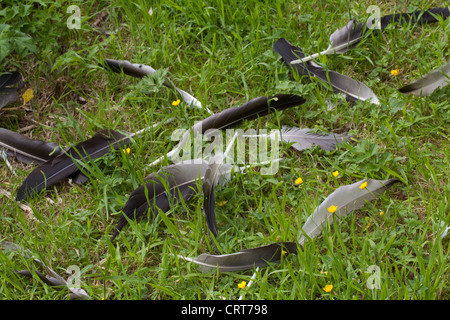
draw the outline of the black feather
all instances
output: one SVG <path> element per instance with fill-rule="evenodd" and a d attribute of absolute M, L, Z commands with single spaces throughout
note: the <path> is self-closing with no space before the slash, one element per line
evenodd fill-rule
<path fill-rule="evenodd" d="M 26 199 L 32 195 L 64 179 L 69 177 L 74 174 L 79 170 L 75 160 L 80 160 L 88 162 L 89 160 L 98 158 L 109 152 L 112 148 L 117 148 L 122 145 L 128 143 L 130 137 L 113 130 L 103 130 L 95 135 L 91 138 L 78 144 L 67 151 L 48 161 L 42 164 L 32 171 L 18 190 L 16 200 L 19 201 Z"/>
<path fill-rule="evenodd" d="M 0 76 L 0 109 L 9 104 L 13 102 L 17 101 L 18 97 L 17 91 L 24 87 L 24 83 L 21 74 L 17 71 L 12 71 L 14 72 L 4 74 Z"/>
<path fill-rule="evenodd" d="M 188 162 L 184 162 L 164 167 L 159 171 L 148 176 L 145 180 L 147 183 L 137 188 L 130 194 L 129 198 L 124 207 L 122 216 L 119 218 L 117 226 L 112 237 L 112 241 L 127 223 L 127 218 L 138 220 L 148 214 L 154 217 L 158 214 L 158 209 L 164 212 L 168 211 L 172 205 L 181 199 L 188 200 L 196 191 L 197 182 L 203 179 L 208 164 L 200 159 Z"/>
<path fill-rule="evenodd" d="M 50 160 L 61 154 L 62 150 L 55 144 L 39 140 L 30 139 L 23 135 L 0 127 L 0 149 L 2 148 L 6 149 L 8 155 L 16 157 L 19 161 L 27 163 L 42 163 Z"/>

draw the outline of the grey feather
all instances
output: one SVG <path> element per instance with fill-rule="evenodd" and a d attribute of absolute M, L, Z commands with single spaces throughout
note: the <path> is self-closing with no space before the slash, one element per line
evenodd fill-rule
<path fill-rule="evenodd" d="M 293 242 L 283 242 L 281 243 L 274 243 L 259 247 L 249 249 L 245 249 L 236 253 L 220 255 L 202 254 L 194 259 L 184 258 L 184 259 L 195 263 L 199 265 L 199 269 L 203 272 L 211 270 L 218 270 L 220 272 L 232 272 L 252 269 L 256 267 L 263 267 L 271 263 L 278 263 L 282 260 L 283 252 L 295 254 L 297 253 L 298 247 L 297 243 Z"/>
<path fill-rule="evenodd" d="M 312 146 L 316 145 L 325 150 L 334 150 L 337 143 L 341 143 L 350 139 L 350 137 L 346 134 L 321 134 L 312 132 L 312 129 L 306 128 L 295 128 L 283 126 L 281 130 L 275 131 L 270 134 L 271 138 L 276 139 L 277 137 L 282 141 L 289 144 L 293 142 L 292 147 L 299 151 L 302 151 L 312 147 Z"/>
<path fill-rule="evenodd" d="M 350 185 L 341 186 L 331 194 L 316 208 L 311 216 L 307 220 L 303 226 L 298 241 L 300 245 L 303 245 L 307 237 L 312 238 L 316 237 L 321 233 L 323 226 L 328 220 L 331 225 L 333 222 L 335 217 L 344 217 L 351 212 L 360 208 L 367 202 L 373 200 L 383 193 L 388 188 L 390 187 L 395 183 L 400 181 L 396 179 L 382 180 L 365 179 Z M 334 213 L 331 213 L 327 210 L 332 206 L 338 207 Z M 367 187 L 361 189 L 360 186 L 367 181 Z"/>
<path fill-rule="evenodd" d="M 427 96 L 429 95 L 439 88 L 442 88 L 450 84 L 450 61 L 446 64 L 438 69 L 432 71 L 421 78 L 399 89 L 400 92 L 406 94 L 413 94 L 419 96 Z"/>

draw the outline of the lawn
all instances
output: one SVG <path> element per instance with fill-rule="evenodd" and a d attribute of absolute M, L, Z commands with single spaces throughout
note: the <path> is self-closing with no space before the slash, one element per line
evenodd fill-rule
<path fill-rule="evenodd" d="M 80 186 L 68 178 L 21 202 L 15 200 L 16 192 L 36 165 L 23 163 L 12 158 L 0 162 L 0 241 L 12 242 L 28 250 L 57 273 L 85 291 L 93 300 L 219 300 L 223 299 L 276 300 L 426 300 L 450 300 L 449 271 L 449 237 L 444 234 L 450 223 L 450 155 L 449 132 L 450 117 L 449 86 L 424 97 L 400 93 L 398 89 L 449 62 L 450 19 L 422 25 L 406 24 L 392 25 L 376 36 L 369 36 L 344 54 L 318 56 L 316 62 L 367 85 L 380 100 L 378 105 L 365 101 L 350 101 L 309 79 L 293 74 L 272 48 L 278 39 L 285 38 L 309 55 L 327 49 L 330 35 L 353 19 L 366 21 L 371 1 L 143 1 L 21 1 L 3 0 L 0 6 L 0 73 L 18 69 L 26 80 L 17 102 L 0 109 L 0 127 L 68 148 L 107 128 L 132 133 L 150 127 L 125 146 L 83 165 L 88 181 Z M 328 151 L 315 146 L 302 151 L 280 143 L 278 171 L 263 176 L 260 166 L 251 166 L 215 189 L 218 235 L 215 239 L 223 254 L 284 241 L 297 241 L 306 220 L 322 202 L 339 187 L 365 179 L 385 180 L 393 177 L 401 181 L 344 218 L 325 226 L 320 235 L 304 243 L 303 250 L 284 256 L 279 264 L 238 272 L 201 272 L 196 264 L 183 260 L 180 256 L 194 258 L 203 253 L 219 254 L 207 228 L 203 212 L 204 202 L 201 183 L 191 199 L 172 205 L 167 212 L 128 223 L 113 242 L 111 237 L 131 192 L 144 183 L 144 178 L 172 161 L 166 158 L 155 166 L 149 165 L 178 145 L 172 132 L 189 127 L 213 114 L 245 103 L 256 97 L 293 93 L 306 99 L 304 104 L 241 123 L 239 129 L 272 130 L 285 126 L 314 129 L 318 132 L 351 135 L 351 139 Z M 68 292 L 45 285 L 33 271 L 30 279 L 13 271 L 31 268 L 33 261 L 15 252 L 0 251 L 0 300 L 56 300 L 68 298 Z M 126 60 L 151 66 L 158 71 L 141 79 L 107 70 L 100 65 L 106 59 Z M 444 1 L 389 1 L 376 3 L 382 15 L 447 6 Z M 204 108 L 189 106 L 175 89 L 164 85 L 166 78 L 199 100 Z"/>

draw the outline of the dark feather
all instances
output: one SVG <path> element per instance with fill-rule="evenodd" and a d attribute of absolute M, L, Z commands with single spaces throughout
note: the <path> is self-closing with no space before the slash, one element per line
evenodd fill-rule
<path fill-rule="evenodd" d="M 30 139 L 23 135 L 0 127 L 0 148 L 6 149 L 6 153 L 10 156 L 16 157 L 20 161 L 28 164 L 33 163 L 42 163 L 50 160 L 54 158 L 62 152 L 60 148 L 56 144 L 43 141 Z"/>
<path fill-rule="evenodd" d="M 331 70 L 328 70 L 310 61 L 297 64 L 291 64 L 292 61 L 303 58 L 304 54 L 300 48 L 293 46 L 290 42 L 283 38 L 280 38 L 274 45 L 274 51 L 280 54 L 285 64 L 295 72 L 301 75 L 311 77 L 309 78 L 316 77 L 325 83 L 330 84 L 335 92 L 342 92 L 346 94 L 348 99 L 353 101 L 360 100 L 365 101 L 371 99 L 372 103 L 379 104 L 378 99 L 372 91 L 372 90 L 362 83 Z"/>
<path fill-rule="evenodd" d="M 17 101 L 18 97 L 17 91 L 24 87 L 24 83 L 21 74 L 17 71 L 12 71 L 14 72 L 4 74 L 0 76 L 0 109 L 9 104 L 13 102 Z"/>
<path fill-rule="evenodd" d="M 389 25 L 394 23 L 413 24 L 422 24 L 436 22 L 439 20 L 434 16 L 439 16 L 446 20 L 450 16 L 450 12 L 448 7 L 444 8 L 432 8 L 425 11 L 419 10 L 409 13 L 404 13 L 392 14 L 381 17 L 380 21 L 381 25 L 381 29 L 383 30 Z"/>
<path fill-rule="evenodd" d="M 207 167 L 207 163 L 201 160 L 195 160 L 191 162 L 180 163 L 164 167 L 159 171 L 148 176 L 145 180 L 147 183 L 139 187 L 131 193 L 123 209 L 123 215 L 119 218 L 117 226 L 112 237 L 114 239 L 127 222 L 126 217 L 137 220 L 148 214 L 156 216 L 158 212 L 158 208 L 164 212 L 169 211 L 172 201 L 179 201 L 181 196 L 184 200 L 188 200 L 195 192 L 197 181 L 203 179 Z M 168 196 L 169 192 L 170 198 Z"/>
<path fill-rule="evenodd" d="M 128 143 L 130 136 L 126 136 L 114 130 L 103 130 L 95 135 L 91 138 L 78 144 L 67 151 L 48 161 L 42 164 L 30 173 L 18 190 L 16 200 L 21 201 L 42 190 L 72 175 L 78 171 L 78 168 L 75 160 L 80 160 L 88 162 L 89 160 L 98 158 L 109 152 L 112 147 L 117 148 L 122 145 Z"/>

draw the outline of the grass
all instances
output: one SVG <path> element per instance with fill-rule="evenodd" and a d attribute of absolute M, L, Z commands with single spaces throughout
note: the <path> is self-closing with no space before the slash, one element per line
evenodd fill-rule
<path fill-rule="evenodd" d="M 24 135 L 66 146 L 85 140 L 101 129 L 108 128 L 133 132 L 174 116 L 177 120 L 146 133 L 130 146 L 129 156 L 119 151 L 106 155 L 89 166 L 89 183 L 79 186 L 66 181 L 27 201 L 33 214 L 26 213 L 14 200 L 0 197 L 0 240 L 14 242 L 30 250 L 63 277 L 69 277 L 68 268 L 76 265 L 80 270 L 80 285 L 94 299 L 238 299 L 290 299 L 323 300 L 422 299 L 445 300 L 450 298 L 448 237 L 441 238 L 443 228 L 449 224 L 449 134 L 450 110 L 448 87 L 425 98 L 401 95 L 396 89 L 449 61 L 449 20 L 427 25 L 390 27 L 382 35 L 365 40 L 354 49 L 340 56 L 321 56 L 321 61 L 331 69 L 360 80 L 373 89 L 381 102 L 380 106 L 342 101 L 330 110 L 326 100 L 337 101 L 333 95 L 304 79 L 294 79 L 272 49 L 273 43 L 282 36 L 311 54 L 327 48 L 329 34 L 348 23 L 349 15 L 362 21 L 371 2 L 323 1 L 314 2 L 270 1 L 184 1 L 182 5 L 174 1 L 70 1 L 81 8 L 81 29 L 67 29 L 67 3 L 47 0 L 39 2 L 26 1 L 18 5 L 13 2 L 0 11 L 1 22 L 30 37 L 28 49 L 15 48 L 0 64 L 0 71 L 20 69 L 35 97 L 23 107 L 20 103 L 0 113 L 0 126 L 14 131 L 31 126 Z M 365 178 L 384 179 L 396 177 L 404 182 L 388 190 L 379 198 L 324 230 L 321 236 L 305 244 L 304 251 L 295 256 L 289 255 L 279 264 L 259 269 L 252 287 L 238 289 L 237 284 L 252 277 L 253 271 L 230 273 L 200 273 L 195 265 L 178 259 L 176 255 L 195 257 L 204 252 L 215 252 L 207 231 L 202 211 L 203 197 L 199 194 L 152 219 L 130 223 L 114 243 L 109 240 L 128 195 L 155 169 L 147 165 L 167 152 L 177 143 L 169 138 L 176 128 L 186 128 L 209 115 L 204 111 L 181 104 L 175 108 L 170 103 L 179 98 L 176 92 L 159 84 L 167 74 L 178 87 L 192 94 L 211 110 L 217 112 L 263 95 L 294 93 L 306 97 L 307 104 L 243 124 L 241 128 L 270 129 L 283 125 L 314 128 L 328 132 L 350 132 L 355 141 L 340 145 L 334 152 L 314 148 L 301 153 L 282 144 L 280 169 L 274 176 L 263 177 L 256 167 L 216 190 L 217 203 L 228 201 L 216 209 L 219 232 L 217 240 L 224 253 L 229 253 L 278 241 L 296 241 L 303 223 L 324 198 L 338 187 Z M 0 253 L 0 297 L 5 300 L 64 299 L 68 293 L 45 286 L 40 280 L 19 277 L 12 270 L 26 268 L 31 262 L 11 253 Z M 97 65 L 105 58 L 123 59 L 150 65 L 162 71 L 153 78 L 140 80 L 107 72 Z M 12 160 L 14 174 L 4 164 L 0 168 L 0 188 L 14 193 L 34 167 Z M 443 6 L 443 1 L 391 1 L 378 4 L 382 15 Z M 371 265 L 379 269 L 380 288 L 371 289 Z M 294 182 L 300 175 L 305 182 L 298 187 Z M 326 284 L 334 285 L 330 293 L 323 290 Z M 389 72 L 399 68 L 399 75 L 394 77 Z M 341 173 L 335 178 L 330 174 L 336 170 Z M 116 31 L 108 36 L 103 31 Z"/>

